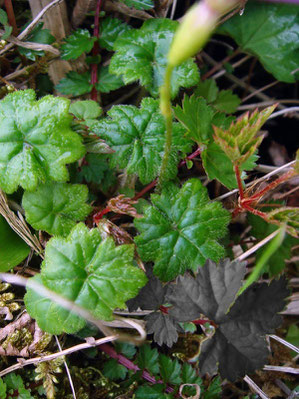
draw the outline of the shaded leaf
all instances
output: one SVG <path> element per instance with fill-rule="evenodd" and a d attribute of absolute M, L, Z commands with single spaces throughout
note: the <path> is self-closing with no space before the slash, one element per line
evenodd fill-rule
<path fill-rule="evenodd" d="M 70 105 L 69 112 L 74 115 L 77 119 L 85 121 L 86 120 L 95 119 L 99 117 L 102 113 L 102 109 L 96 101 L 90 100 L 84 100 L 82 101 L 78 101 L 74 102 Z"/>
<path fill-rule="evenodd" d="M 101 137 L 105 139 L 110 147 L 116 152 L 111 155 L 111 166 L 117 166 L 121 168 L 126 168 L 126 173 L 131 174 L 136 173 L 143 184 L 147 184 L 156 178 L 158 174 L 164 152 L 165 136 L 165 121 L 159 110 L 159 106 L 157 101 L 150 98 L 143 98 L 140 108 L 129 105 L 114 106 L 108 112 L 108 117 L 96 123 L 93 127 L 93 131 Z M 173 124 L 173 142 L 170 160 L 168 167 L 168 177 L 171 178 L 175 177 L 177 173 L 177 165 L 180 159 L 185 157 L 187 152 L 191 150 L 192 146 L 191 141 L 183 137 L 184 129 L 178 124 Z"/>
<path fill-rule="evenodd" d="M 273 74 L 277 80 L 291 83 L 295 81 L 295 76 L 293 72 L 298 68 L 299 60 L 299 46 L 298 42 L 299 18 L 299 11 L 297 5 L 275 4 L 270 4 L 251 1 L 246 6 L 246 10 L 241 18 L 238 15 L 225 22 L 218 30 L 219 33 L 227 34 L 234 38 L 242 50 L 257 57 L 267 71 Z"/>
<path fill-rule="evenodd" d="M 212 103 L 217 110 L 222 111 L 226 113 L 234 113 L 237 109 L 241 102 L 240 98 L 237 95 L 233 94 L 231 90 L 221 90 L 218 95 L 216 100 Z"/>
<path fill-rule="evenodd" d="M 27 40 L 30 42 L 44 44 L 51 44 L 55 41 L 55 37 L 51 35 L 50 30 L 48 29 L 42 29 L 44 24 L 43 23 L 39 23 L 33 30 L 29 36 L 28 35 Z M 45 52 L 41 50 L 34 50 L 18 46 L 18 50 L 20 54 L 33 61 L 35 61 L 37 56 L 41 56 L 45 55 Z M 4 40 L 3 36 L 2 37 Z"/>
<path fill-rule="evenodd" d="M 101 20 L 100 29 L 100 33 L 99 42 L 101 47 L 106 49 L 110 51 L 114 50 L 113 49 L 114 44 L 119 35 L 120 35 L 132 28 L 131 27 L 117 18 L 107 17 Z"/>
<path fill-rule="evenodd" d="M 184 332 L 179 323 L 172 317 L 159 311 L 151 313 L 145 317 L 146 323 L 146 329 L 148 334 L 154 334 L 153 338 L 156 343 L 161 346 L 165 344 L 170 348 L 178 339 L 178 332 Z"/>
<path fill-rule="evenodd" d="M 110 73 L 109 71 L 109 67 L 107 66 L 102 66 L 99 71 L 98 76 L 98 83 L 95 84 L 97 90 L 103 93 L 108 93 L 121 87 L 125 85 L 124 84 L 122 77 L 115 74 Z"/>
<path fill-rule="evenodd" d="M 83 221 L 93 209 L 86 203 L 88 196 L 88 188 L 84 185 L 75 185 L 63 183 L 57 183 L 51 182 L 40 186 L 33 192 L 25 192 L 23 196 L 22 205 L 25 211 L 26 219 L 36 230 L 42 230 L 47 232 L 52 235 L 56 235 L 67 236 L 78 221 Z"/>
<path fill-rule="evenodd" d="M 70 35 L 64 39 L 64 43 L 61 46 L 61 58 L 65 60 L 73 60 L 78 58 L 84 53 L 90 52 L 97 37 L 92 37 L 87 29 L 78 29 Z"/>
<path fill-rule="evenodd" d="M 71 95 L 75 97 L 91 92 L 92 88 L 90 81 L 90 73 L 86 72 L 82 74 L 80 74 L 74 71 L 67 72 L 66 78 L 61 79 L 59 83 L 55 87 L 58 92 L 65 95 Z"/>
<path fill-rule="evenodd" d="M 161 195 L 154 194 L 150 197 L 154 206 L 146 206 L 144 218 L 135 219 L 134 223 L 140 235 L 135 238 L 139 253 L 144 261 L 155 261 L 154 272 L 162 281 L 170 281 L 179 274 L 183 274 L 188 269 L 196 271 L 208 258 L 217 261 L 224 256 L 224 250 L 217 240 L 225 234 L 230 215 L 219 203 L 209 201 L 207 191 L 198 179 L 190 179 L 180 189 L 173 184 L 165 185 Z"/>
<path fill-rule="evenodd" d="M 69 176 L 66 164 L 76 161 L 84 155 L 85 151 L 80 138 L 70 127 L 71 117 L 68 112 L 70 101 L 64 98 L 50 96 L 46 96 L 35 102 L 35 92 L 31 89 L 8 94 L 0 103 L 0 186 L 6 193 L 12 193 L 20 186 L 27 190 L 34 191 L 39 184 L 49 180 L 64 182 L 68 180 Z"/>
<path fill-rule="evenodd" d="M 153 19 L 146 20 L 140 29 L 133 29 L 122 34 L 116 41 L 113 48 L 116 52 L 111 59 L 110 68 L 110 72 L 118 75 L 122 75 L 123 79 L 126 84 L 139 80 L 141 85 L 145 87 L 155 98 L 159 93 L 159 88 L 163 82 L 167 60 L 168 51 L 173 37 L 178 25 L 176 21 L 165 19 Z M 180 87 L 190 87 L 196 84 L 199 78 L 199 73 L 196 64 L 190 59 L 183 63 L 173 71 L 171 86 L 172 97 L 176 96 Z"/>
<path fill-rule="evenodd" d="M 144 310 L 153 310 L 160 309 L 158 308 L 165 303 L 165 297 L 167 289 L 167 285 L 163 286 L 161 282 L 157 277 L 153 275 L 152 270 L 148 268 L 147 273 L 148 281 L 146 285 L 141 289 L 136 297 L 129 300 L 127 303 L 128 308 L 131 312 L 137 310 L 139 307 Z"/>
<path fill-rule="evenodd" d="M 134 247 L 130 245 L 123 245 L 116 247 L 112 238 L 108 238 L 103 241 L 97 229 L 89 230 L 84 224 L 80 223 L 73 228 L 68 238 L 53 238 L 48 242 L 45 252 L 45 259 L 42 266 L 41 275 L 43 284 L 48 288 L 90 311 L 97 318 L 111 320 L 113 311 L 116 307 L 125 308 L 125 301 L 137 295 L 138 291 L 146 282 L 145 274 L 139 269 L 133 265 Z M 40 322 L 45 323 L 42 319 L 47 312 L 48 332 L 53 333 L 52 330 L 69 332 L 79 331 L 85 324 L 84 320 L 67 311 L 57 311 L 57 305 L 50 305 L 30 289 L 25 296 L 26 307 L 28 311 L 37 321 L 42 329 Z M 55 325 L 48 320 L 57 313 Z"/>
<path fill-rule="evenodd" d="M 11 228 L 4 218 L 0 214 L 0 238 L 1 236 L 0 245 L 0 272 L 6 272 L 19 264 L 29 255 L 30 251 L 29 247 Z"/>
<path fill-rule="evenodd" d="M 234 302 L 242 281 L 245 274 L 245 262 L 241 263 L 237 261 L 232 262 L 228 259 L 220 261 L 218 266 L 213 262 L 208 260 L 204 267 L 200 268 L 195 278 L 188 274 L 178 277 L 176 284 L 170 284 L 167 293 L 166 300 L 175 306 L 168 312 L 177 320 L 184 322 L 199 319 L 201 314 L 218 323 L 226 313 Z"/>
<path fill-rule="evenodd" d="M 195 96 L 203 97 L 208 103 L 213 103 L 216 99 L 219 92 L 219 90 L 215 80 L 213 79 L 207 79 L 205 80 L 200 82 L 197 86 L 194 92 Z"/>
<path fill-rule="evenodd" d="M 198 319 L 203 314 L 216 323 L 215 333 L 212 337 L 202 342 L 199 362 L 201 373 L 213 375 L 217 370 L 218 363 L 221 377 L 233 381 L 247 373 L 251 373 L 265 364 L 268 353 L 267 345 L 264 335 L 273 332 L 281 322 L 281 317 L 277 315 L 285 306 L 284 300 L 289 293 L 284 279 L 267 284 L 257 284 L 252 286 L 235 300 L 245 269 L 244 265 L 226 260 L 217 267 L 214 263 L 209 261 L 198 273 L 196 278 L 189 276 L 179 277 L 177 282 L 170 287 L 166 298 L 174 305 L 169 314 L 182 321 Z"/>

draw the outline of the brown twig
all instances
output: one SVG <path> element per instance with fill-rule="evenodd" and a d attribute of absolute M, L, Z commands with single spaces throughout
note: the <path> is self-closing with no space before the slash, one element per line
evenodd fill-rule
<path fill-rule="evenodd" d="M 15 15 L 13 7 L 12 2 L 11 0 L 4 0 L 4 2 L 6 10 L 9 23 L 12 27 L 13 29 L 12 31 L 14 35 L 17 35 L 18 31 L 17 25 L 16 22 Z"/>
<path fill-rule="evenodd" d="M 64 0 L 54 0 L 45 7 L 40 12 L 33 20 L 17 37 L 18 40 L 21 40 L 28 36 L 42 17 L 43 17 L 45 13 L 58 4 Z M 0 55 L 4 54 L 7 51 L 13 47 L 15 45 L 12 43 L 10 43 L 4 47 L 0 52 Z"/>
<path fill-rule="evenodd" d="M 44 356 L 41 356 L 29 359 L 23 360 L 25 359 L 18 359 L 18 363 L 5 369 L 2 371 L 0 371 L 0 378 L 7 374 L 11 372 L 29 365 L 33 364 L 37 364 L 55 359 L 59 357 L 68 355 L 75 352 L 100 345 L 105 343 L 114 341 L 118 339 L 118 335 L 112 335 L 96 340 L 92 337 L 86 339 L 86 343 L 79 344 L 55 353 Z"/>

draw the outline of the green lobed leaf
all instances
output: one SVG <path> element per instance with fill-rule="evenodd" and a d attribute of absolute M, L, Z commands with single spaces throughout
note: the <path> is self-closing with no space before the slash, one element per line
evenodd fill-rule
<path fill-rule="evenodd" d="M 163 354 L 159 354 L 159 358 L 160 374 L 164 383 L 177 384 L 181 384 L 182 380 L 180 375 L 181 373 L 181 367 L 178 361 L 177 360 L 173 360 L 167 356 Z"/>
<path fill-rule="evenodd" d="M 146 275 L 133 264 L 134 250 L 134 245 L 123 245 L 116 247 L 112 238 L 108 238 L 103 241 L 97 229 L 89 230 L 84 224 L 79 223 L 72 230 L 67 238 L 56 237 L 49 240 L 45 252 L 45 258 L 42 265 L 41 274 L 42 283 L 48 288 L 90 311 L 97 318 L 111 321 L 113 311 L 116 307 L 125 308 L 125 301 L 137 295 L 138 291 L 146 282 Z M 41 297 L 29 288 L 24 300 L 29 314 L 36 319 L 40 327 L 51 333 L 66 332 L 75 332 L 84 327 L 85 323 L 81 318 L 61 308 L 52 302 Z"/>
<path fill-rule="evenodd" d="M 119 0 L 122 2 L 127 5 L 127 6 L 132 7 L 138 10 L 146 10 L 150 9 L 154 7 L 154 3 L 153 0 Z"/>
<path fill-rule="evenodd" d="M 33 191 L 41 183 L 50 180 L 65 182 L 69 177 L 66 165 L 79 159 L 84 155 L 85 151 L 80 138 L 70 127 L 71 117 L 68 112 L 70 101 L 64 98 L 55 97 L 48 95 L 35 102 L 35 93 L 31 89 L 12 93 L 6 96 L 0 103 L 0 186 L 6 193 L 13 193 L 20 185 L 26 190 Z"/>
<path fill-rule="evenodd" d="M 61 79 L 59 83 L 55 87 L 57 91 L 61 93 L 61 94 L 74 96 L 74 97 L 89 93 L 92 89 L 92 86 L 90 82 L 90 73 L 86 72 L 82 74 L 80 74 L 74 71 L 67 72 L 66 78 Z"/>
<path fill-rule="evenodd" d="M 2 9 L 0 9 L 0 22 L 3 26 L 4 25 L 8 24 L 8 20 L 7 13 Z"/>
<path fill-rule="evenodd" d="M 132 28 L 131 27 L 117 18 L 114 18 L 109 16 L 103 19 L 101 19 L 100 29 L 100 33 L 99 42 L 101 47 L 106 49 L 110 51 L 114 50 L 113 49 L 114 44 L 119 35 L 120 35 Z"/>
<path fill-rule="evenodd" d="M 111 157 L 111 165 L 126 169 L 126 173 L 131 174 L 136 173 L 143 184 L 147 184 L 156 178 L 158 174 L 164 152 L 165 136 L 165 122 L 163 117 L 159 110 L 159 106 L 158 101 L 150 98 L 143 98 L 140 108 L 129 105 L 114 106 L 108 113 L 108 117 L 100 121 L 94 125 L 93 130 L 98 135 L 106 140 L 108 144 L 115 152 Z M 168 178 L 174 178 L 177 173 L 177 165 L 180 159 L 185 157 L 192 147 L 192 142 L 183 136 L 184 130 L 179 124 L 173 123 L 173 142 L 171 155 L 168 170 Z"/>
<path fill-rule="evenodd" d="M 242 50 L 257 57 L 267 71 L 273 74 L 277 80 L 291 83 L 296 81 L 295 76 L 293 72 L 298 68 L 299 60 L 299 46 L 298 42 L 299 18 L 299 11 L 297 5 L 275 4 L 270 4 L 251 1 L 246 5 L 246 9 L 242 18 L 238 15 L 225 22 L 218 30 L 219 33 L 227 34 L 234 38 Z"/>
<path fill-rule="evenodd" d="M 158 374 L 159 372 L 159 365 L 158 360 L 159 354 L 156 348 L 151 349 L 150 345 L 145 344 L 140 347 L 138 353 L 137 357 L 137 361 L 138 367 L 142 370 L 146 369 L 148 371 L 154 375 Z"/>
<path fill-rule="evenodd" d="M 223 90 L 219 91 L 218 87 L 214 79 L 207 79 L 198 84 L 196 89 L 193 94 L 197 97 L 202 97 L 217 110 L 222 112 L 229 113 L 234 113 L 239 105 L 241 101 L 237 95 L 233 94 L 231 90 Z"/>
<path fill-rule="evenodd" d="M 161 195 L 155 194 L 151 196 L 153 206 L 145 206 L 145 216 L 134 221 L 136 227 L 140 234 L 135 239 L 139 253 L 143 261 L 155 261 L 154 272 L 162 281 L 168 281 L 190 269 L 195 271 L 209 259 L 217 261 L 224 256 L 224 248 L 216 241 L 225 234 L 230 217 L 228 212 L 218 202 L 210 202 L 206 189 L 198 179 L 190 179 L 180 189 L 173 184 L 166 185 Z"/>
<path fill-rule="evenodd" d="M 70 35 L 64 39 L 64 43 L 61 46 L 61 58 L 64 60 L 73 60 L 78 58 L 84 53 L 89 53 L 91 50 L 95 41 L 96 41 L 96 37 L 92 37 L 87 29 L 78 29 Z"/>
<path fill-rule="evenodd" d="M 6 399 L 6 385 L 3 381 L 1 377 L 0 379 L 0 397 L 4 399 L 5 397 Z M 1 9 L 0 11 L 2 11 Z"/>
<path fill-rule="evenodd" d="M 77 119 L 85 121 L 85 120 L 96 119 L 103 113 L 102 109 L 96 101 L 90 100 L 85 100 L 81 101 L 78 101 L 74 102 L 70 105 L 69 112 L 74 115 Z"/>
<path fill-rule="evenodd" d="M 216 100 L 213 102 L 213 106 L 219 111 L 224 112 L 230 114 L 230 113 L 234 113 L 237 109 L 241 102 L 240 98 L 237 95 L 233 94 L 231 90 L 221 90 L 218 95 Z"/>
<path fill-rule="evenodd" d="M 52 235 L 64 236 L 68 235 L 77 222 L 85 219 L 91 211 L 92 207 L 86 203 L 88 196 L 88 189 L 86 185 L 59 183 L 51 182 L 40 186 L 33 192 L 25 192 L 23 196 L 22 205 L 25 211 L 26 219 L 29 224 L 37 230 L 42 230 Z"/>
<path fill-rule="evenodd" d="M 111 59 L 110 68 L 110 72 L 118 75 L 122 75 L 123 79 L 126 84 L 139 80 L 141 85 L 149 91 L 152 96 L 157 97 L 159 93 L 159 88 L 163 83 L 164 75 L 167 62 L 167 54 L 175 32 L 178 26 L 178 22 L 167 19 L 153 19 L 146 20 L 140 29 L 133 29 L 122 34 L 116 41 L 113 48 L 116 52 Z M 196 64 L 190 59 L 174 69 L 171 82 L 171 94 L 174 98 L 178 93 L 180 87 L 190 87 L 195 85 L 199 79 L 199 73 Z"/>
<path fill-rule="evenodd" d="M 197 375 L 196 370 L 190 365 L 192 364 L 184 363 L 181 371 L 182 384 L 196 384 L 200 386 L 202 383 L 202 379 Z"/>
<path fill-rule="evenodd" d="M 203 399 L 218 399 L 222 390 L 221 384 L 222 382 L 220 377 L 218 376 L 213 379 L 209 385 L 208 390 L 207 388 L 203 394 Z"/>
<path fill-rule="evenodd" d="M 0 214 L 0 238 L 1 236 L 0 245 L 0 272 L 6 272 L 19 264 L 29 255 L 30 251 L 29 247 L 11 228 L 4 218 Z"/>
<path fill-rule="evenodd" d="M 116 90 L 121 87 L 125 85 L 124 84 L 122 77 L 115 74 L 110 73 L 109 71 L 109 67 L 107 66 L 102 66 L 99 71 L 98 76 L 98 83 L 96 83 L 96 89 L 102 93 L 108 93 L 111 91 Z"/>
<path fill-rule="evenodd" d="M 216 99 L 219 92 L 219 90 L 216 81 L 213 79 L 207 79 L 205 80 L 200 82 L 197 86 L 194 92 L 195 96 L 199 97 L 203 97 L 208 103 L 213 103 Z"/>
<path fill-rule="evenodd" d="M 120 380 L 124 380 L 126 377 L 128 370 L 127 368 L 120 364 L 115 359 L 111 359 L 106 362 L 105 363 L 103 369 L 103 375 L 111 380 L 115 381 Z"/>
<path fill-rule="evenodd" d="M 205 99 L 196 97 L 194 94 L 190 98 L 185 94 L 182 104 L 182 108 L 178 105 L 174 108 L 174 112 L 175 116 L 187 130 L 188 137 L 195 141 L 200 145 L 208 142 L 211 138 L 213 133 L 212 124 L 213 117 L 215 113 L 212 107 L 208 106 Z"/>
<path fill-rule="evenodd" d="M 271 256 L 263 272 L 269 273 L 270 277 L 274 276 L 280 273 L 284 270 L 286 264 L 286 260 L 291 259 L 291 249 L 296 243 L 296 238 L 295 238 L 287 234 L 283 242 L 278 251 L 276 251 L 274 255 Z M 279 228 L 267 222 L 258 216 L 251 214 L 247 215 L 249 223 L 252 227 L 250 234 L 260 241 Z M 262 246 L 256 253 L 256 261 L 258 261 L 264 252 L 264 248 Z M 267 211 L 264 207 L 263 211 Z"/>
<path fill-rule="evenodd" d="M 212 142 L 202 151 L 201 156 L 203 166 L 210 180 L 217 179 L 225 186 L 229 189 L 237 188 L 238 186 L 235 173 L 233 167 L 232 161 L 225 153 L 216 143 Z M 242 173 L 241 176 L 244 180 L 247 174 L 242 171 L 249 171 L 255 168 L 258 157 L 256 154 L 252 154 L 244 163 L 241 164 L 239 168 Z"/>
<path fill-rule="evenodd" d="M 276 314 L 284 309 L 284 301 L 289 292 L 286 286 L 286 280 L 273 281 L 269 284 L 259 284 L 253 285 L 235 299 L 245 272 L 245 265 L 238 262 L 231 262 L 227 260 L 218 266 L 210 261 L 200 270 L 195 278 L 189 276 L 179 277 L 176 283 L 171 285 L 168 291 L 167 299 L 173 306 L 169 313 L 178 320 L 183 321 L 194 320 L 204 315 L 216 323 L 215 335 L 201 343 L 201 355 L 198 360 L 202 374 L 208 373 L 212 375 L 219 369 L 221 377 L 233 381 L 247 373 L 251 373 L 265 364 L 268 353 L 265 335 L 274 331 L 281 322 L 281 317 Z"/>
<path fill-rule="evenodd" d="M 136 397 L 136 399 L 168 399 L 173 398 L 173 396 L 168 394 L 165 394 L 165 385 L 163 384 L 155 384 L 153 385 L 143 385 L 138 387 L 135 393 Z"/>

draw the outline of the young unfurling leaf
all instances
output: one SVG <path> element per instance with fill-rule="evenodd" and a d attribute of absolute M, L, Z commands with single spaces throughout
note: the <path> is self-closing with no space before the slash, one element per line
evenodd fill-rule
<path fill-rule="evenodd" d="M 260 112 L 256 110 L 250 116 L 248 112 L 243 116 L 237 119 L 237 121 L 232 123 L 229 129 L 225 130 L 218 127 L 214 127 L 215 134 L 214 135 L 214 140 L 231 160 L 234 165 L 240 165 L 250 158 L 254 153 L 262 141 L 263 136 L 256 136 L 256 135 L 261 127 L 266 121 L 277 105 L 273 105 Z"/>

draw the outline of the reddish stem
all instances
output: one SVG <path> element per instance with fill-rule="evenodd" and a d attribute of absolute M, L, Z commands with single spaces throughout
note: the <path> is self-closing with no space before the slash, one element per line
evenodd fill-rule
<path fill-rule="evenodd" d="M 140 198 L 149 191 L 156 186 L 158 179 L 156 179 L 150 183 L 145 187 L 138 193 L 133 197 L 133 200 L 137 200 Z M 202 148 L 198 147 L 193 153 L 186 157 L 186 159 L 180 162 L 178 166 L 179 167 L 183 166 L 186 162 L 187 160 L 191 160 L 197 156 L 202 152 Z M 106 208 L 102 211 L 97 213 L 93 216 L 93 220 L 95 224 L 98 224 L 99 220 L 107 213 L 111 211 Z"/>
<path fill-rule="evenodd" d="M 101 211 L 97 213 L 93 216 L 93 222 L 96 224 L 98 224 L 100 220 L 101 220 L 103 216 L 111 211 L 109 207 L 107 207 Z"/>
<path fill-rule="evenodd" d="M 241 202 L 244 198 L 244 192 L 242 182 L 241 176 L 240 172 L 239 167 L 236 163 L 234 166 L 234 169 L 237 181 L 239 192 Z"/>
<path fill-rule="evenodd" d="M 281 176 L 269 184 L 262 190 L 254 194 L 251 198 L 252 201 L 254 201 L 261 198 L 263 196 L 269 191 L 273 189 L 279 185 L 280 184 L 286 181 L 295 175 L 296 173 L 294 169 L 290 169 L 289 171 L 285 173 Z"/>
<path fill-rule="evenodd" d="M 120 354 L 117 353 L 111 346 L 107 344 L 99 345 L 99 349 L 111 357 L 118 361 L 118 363 L 122 365 L 128 369 L 131 370 L 136 371 L 134 372 L 140 371 L 140 368 L 131 361 L 124 356 Z M 157 380 L 146 371 L 144 369 L 142 372 L 142 378 L 143 378 L 151 383 L 156 384 L 163 384 L 163 380 Z M 167 386 L 165 390 L 165 392 L 170 393 L 174 391 L 174 389 L 168 386 Z"/>
<path fill-rule="evenodd" d="M 93 36 L 96 37 L 96 41 L 95 41 L 93 46 L 92 53 L 93 56 L 97 56 L 99 53 L 100 48 L 98 38 L 99 40 L 99 19 L 102 0 L 98 0 L 96 6 L 94 21 L 94 27 Z M 95 101 L 97 101 L 98 97 L 98 93 L 95 85 L 98 81 L 98 65 L 96 64 L 91 64 L 91 83 L 93 86 L 91 93 L 91 99 Z"/>
<path fill-rule="evenodd" d="M 12 32 L 15 37 L 16 36 L 18 35 L 18 30 L 15 17 L 13 6 L 11 0 L 4 0 L 4 2 L 7 14 L 9 24 L 11 25 L 13 29 Z"/>
<path fill-rule="evenodd" d="M 187 160 L 191 160 L 198 156 L 199 155 L 200 155 L 203 149 L 200 147 L 198 147 L 194 152 L 185 158 L 185 159 L 180 162 L 178 166 L 181 167 L 185 165 L 187 161 Z"/>
<path fill-rule="evenodd" d="M 250 205 L 246 204 L 244 206 L 244 210 L 246 210 L 253 214 L 261 217 L 265 220 L 268 221 L 268 219 L 267 214 L 251 207 Z"/>

